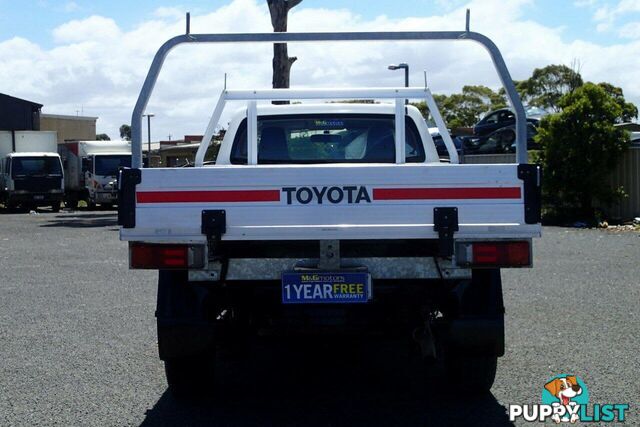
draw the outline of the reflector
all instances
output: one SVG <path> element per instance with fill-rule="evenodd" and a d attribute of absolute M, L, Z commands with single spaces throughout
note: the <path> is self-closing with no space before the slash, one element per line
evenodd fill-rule
<path fill-rule="evenodd" d="M 189 267 L 189 249 L 188 245 L 171 244 L 151 244 L 132 242 L 130 245 L 130 268 L 137 269 L 185 269 Z"/>
<path fill-rule="evenodd" d="M 502 266 L 507 267 L 520 267 L 530 265 L 530 249 L 529 242 L 525 241 L 505 241 L 503 242 L 474 242 L 472 245 L 472 265 Z"/>
<path fill-rule="evenodd" d="M 531 245 L 530 241 L 506 241 L 489 241 L 467 242 L 459 242 L 456 246 L 456 261 L 458 265 L 466 267 L 526 267 L 531 266 Z"/>

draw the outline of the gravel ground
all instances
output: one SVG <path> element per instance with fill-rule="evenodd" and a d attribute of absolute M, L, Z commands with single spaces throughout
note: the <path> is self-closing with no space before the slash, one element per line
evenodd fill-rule
<path fill-rule="evenodd" d="M 249 425 L 399 425 L 510 425 L 505 413 L 508 404 L 538 404 L 545 380 L 558 373 L 575 373 L 588 385 L 591 403 L 631 403 L 627 425 L 640 425 L 640 416 L 635 405 L 640 402 L 639 369 L 640 234 L 545 227 L 544 238 L 535 242 L 535 268 L 503 272 L 506 310 L 507 352 L 500 362 L 492 395 L 473 400 L 439 393 L 438 383 L 425 392 L 411 359 L 390 344 L 338 350 L 328 346 L 310 356 L 306 350 L 298 347 L 285 352 L 273 347 L 256 347 L 247 362 L 219 361 L 218 400 L 177 403 L 166 391 L 163 368 L 157 357 L 154 316 L 156 272 L 128 270 L 126 246 L 118 240 L 114 213 L 106 211 L 70 213 L 0 214 L 0 426 L 66 425 L 97 426 L 145 425 L 201 425 L 224 426 Z"/>

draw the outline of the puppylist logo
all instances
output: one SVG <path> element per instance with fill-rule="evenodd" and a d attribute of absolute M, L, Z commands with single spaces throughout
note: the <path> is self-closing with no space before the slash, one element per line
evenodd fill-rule
<path fill-rule="evenodd" d="M 508 410 L 509 420 L 513 422 L 520 418 L 529 422 L 545 422 L 548 418 L 557 423 L 574 423 L 578 422 L 589 423 L 624 422 L 626 418 L 625 413 L 629 408 L 629 404 L 595 404 L 589 405 L 589 393 L 585 384 L 579 377 L 572 375 L 557 375 L 546 382 L 542 391 L 542 404 L 536 405 L 510 405 Z"/>

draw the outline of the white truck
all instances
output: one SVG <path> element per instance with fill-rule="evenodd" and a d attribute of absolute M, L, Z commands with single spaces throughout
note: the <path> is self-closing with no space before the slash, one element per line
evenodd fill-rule
<path fill-rule="evenodd" d="M 532 238 L 540 236 L 540 168 L 534 164 L 459 165 L 457 153 L 428 88 L 297 89 L 223 90 L 202 140 L 209 142 L 227 101 L 245 100 L 248 104 L 230 123 L 215 165 L 204 165 L 207 143 L 200 146 L 194 168 L 141 168 L 141 116 L 166 53 L 176 44 L 197 42 L 451 39 L 480 41 L 490 51 L 520 123 L 525 123 L 522 106 L 497 48 L 483 36 L 467 31 L 440 33 L 300 33 L 179 36 L 167 42 L 157 54 L 133 113 L 133 168 L 122 170 L 119 182 L 119 219 L 121 240 L 128 241 L 131 269 L 159 269 L 157 310 L 158 342 L 170 390 L 179 395 L 210 391 L 215 350 L 255 335 L 342 334 L 366 335 L 399 334 L 412 338 L 428 363 L 443 367 L 458 391 L 487 392 L 493 383 L 498 357 L 504 354 L 504 313 L 500 269 L 532 266 Z M 441 163 L 424 119 L 405 99 L 425 99 L 448 150 L 451 162 Z M 371 99 L 393 102 L 376 105 L 341 103 L 265 105 L 257 101 Z M 526 136 L 518 145 L 518 159 L 526 158 Z"/>
<path fill-rule="evenodd" d="M 11 209 L 20 206 L 30 209 L 41 206 L 51 206 L 54 212 L 59 212 L 64 190 L 63 172 L 60 157 L 57 152 L 57 135 L 55 131 L 0 131 L 0 201 L 6 208 Z"/>
<path fill-rule="evenodd" d="M 98 204 L 106 206 L 113 206 L 117 200 L 117 177 L 119 167 L 131 167 L 131 143 L 127 141 L 68 141 L 59 145 L 58 149 L 63 161 L 65 176 L 65 203 L 68 207 L 77 208 L 79 200 L 84 200 L 89 208 L 93 208 Z"/>

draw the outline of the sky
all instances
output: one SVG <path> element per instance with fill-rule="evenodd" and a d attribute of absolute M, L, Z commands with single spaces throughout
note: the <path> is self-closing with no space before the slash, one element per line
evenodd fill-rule
<path fill-rule="evenodd" d="M 200 0 L 172 2 L 161 0 L 21 0 L 0 0 L 0 92 L 42 103 L 44 113 L 98 116 L 97 133 L 106 133 L 113 139 L 119 138 L 118 126 L 130 122 L 131 112 L 155 52 L 166 39 L 184 32 L 184 14 L 191 11 L 191 33 L 272 32 L 266 0 Z M 373 1 L 305 0 L 289 14 L 289 31 L 393 31 L 464 30 L 466 8 L 471 9 L 471 30 L 485 34 L 497 44 L 514 79 L 528 78 L 534 69 L 551 64 L 576 64 L 586 81 L 607 81 L 621 87 L 628 100 L 640 106 L 640 0 L 443 0 Z M 389 63 L 409 62 L 412 85 L 423 85 L 425 69 L 433 93 L 457 93 L 465 84 L 483 84 L 496 89 L 501 86 L 487 53 L 476 44 L 462 42 L 289 44 L 289 54 L 298 57 L 291 74 L 291 87 L 402 86 L 402 72 L 386 70 Z M 271 86 L 271 47 L 267 44 L 181 46 L 170 53 L 146 111 L 155 114 L 152 123 L 152 140 L 180 139 L 185 134 L 203 134 L 227 73 L 229 88 L 263 88 Z M 228 106 L 223 122 L 242 105 Z"/>

